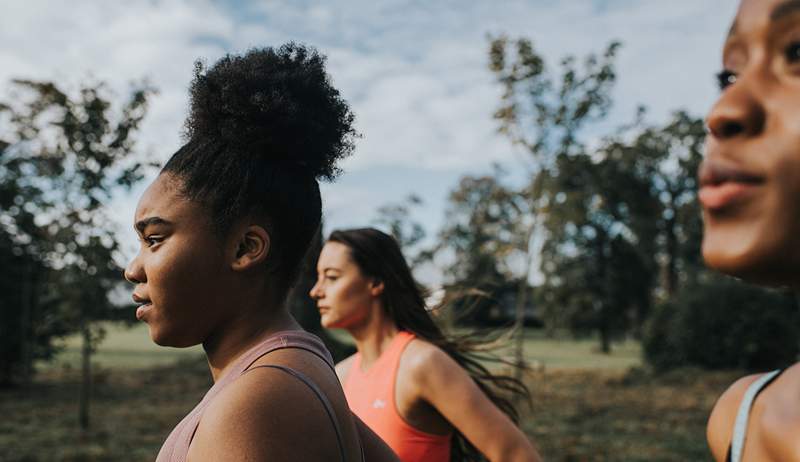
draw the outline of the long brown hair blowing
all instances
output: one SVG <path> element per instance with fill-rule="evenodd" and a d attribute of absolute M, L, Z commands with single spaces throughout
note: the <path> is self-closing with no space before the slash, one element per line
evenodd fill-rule
<path fill-rule="evenodd" d="M 382 298 L 383 307 L 400 330 L 408 331 L 440 348 L 464 368 L 477 385 L 495 405 L 515 422 L 519 423 L 519 416 L 513 400 L 519 397 L 530 403 L 530 393 L 524 383 L 514 377 L 492 373 L 480 362 L 488 360 L 503 362 L 498 358 L 481 354 L 486 351 L 485 341 L 477 341 L 473 335 L 456 336 L 444 333 L 431 316 L 426 306 L 422 288 L 415 280 L 396 240 L 392 237 L 374 228 L 362 228 L 333 231 L 327 241 L 345 244 L 350 250 L 351 257 L 365 275 L 384 283 Z M 451 461 L 476 461 L 485 460 L 482 454 L 457 430 L 452 441 Z"/>

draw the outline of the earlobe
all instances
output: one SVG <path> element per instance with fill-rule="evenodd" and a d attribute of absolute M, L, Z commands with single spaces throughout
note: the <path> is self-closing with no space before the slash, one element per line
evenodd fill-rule
<path fill-rule="evenodd" d="M 269 254 L 270 246 L 270 237 L 266 230 L 262 227 L 257 225 L 250 225 L 241 233 L 237 243 L 237 247 L 232 266 L 233 269 L 239 271 L 255 267 L 265 260 Z"/>
<path fill-rule="evenodd" d="M 381 296 L 384 290 L 384 283 L 381 281 L 376 280 L 371 283 L 371 287 L 370 291 L 371 295 L 376 296 Z"/>

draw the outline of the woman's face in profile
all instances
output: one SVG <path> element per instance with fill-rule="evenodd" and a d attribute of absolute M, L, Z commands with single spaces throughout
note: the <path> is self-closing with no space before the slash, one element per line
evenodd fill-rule
<path fill-rule="evenodd" d="M 800 0 L 743 0 L 724 46 L 722 61 L 723 69 L 719 76 L 721 93 L 707 117 L 709 132 L 706 144 L 706 158 L 699 172 L 699 198 L 702 205 L 705 228 L 702 254 L 709 265 L 724 272 L 757 282 L 777 284 L 797 284 L 796 272 L 800 266 L 800 138 Z"/>
<path fill-rule="evenodd" d="M 379 297 L 379 293 L 376 289 L 372 280 L 364 276 L 360 269 L 350 256 L 350 250 L 348 246 L 337 242 L 328 242 L 324 246 L 320 254 L 317 266 L 317 282 L 311 290 L 309 295 L 316 300 L 320 314 L 322 326 L 326 328 L 348 328 L 363 322 L 368 316 L 374 300 Z"/>
<path fill-rule="evenodd" d="M 185 199 L 179 192 L 180 181 L 167 174 L 161 174 L 146 190 L 139 201 L 135 214 L 134 223 L 140 242 L 140 251 L 125 269 L 125 278 L 137 285 L 132 296 L 139 306 L 136 313 L 138 319 L 148 324 L 152 340 L 162 346 L 185 347 L 201 343 L 221 321 L 225 306 L 224 287 L 227 273 L 222 244 L 212 230 L 206 209 L 195 202 Z"/>

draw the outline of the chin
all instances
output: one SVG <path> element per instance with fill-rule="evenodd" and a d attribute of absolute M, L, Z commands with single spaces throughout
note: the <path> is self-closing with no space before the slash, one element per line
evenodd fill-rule
<path fill-rule="evenodd" d="M 787 286 L 797 286 L 800 263 L 787 262 L 785 252 L 780 252 L 763 245 L 740 245 L 731 245 L 732 240 L 720 239 L 714 239 L 713 233 L 708 233 L 703 241 L 702 254 L 707 266 L 722 273 L 741 279 L 750 283 L 774 287 Z"/>
<path fill-rule="evenodd" d="M 184 348 L 194 346 L 202 342 L 195 342 L 183 339 L 173 333 L 165 332 L 164 329 L 157 329 L 150 325 L 150 336 L 152 341 L 156 344 L 163 347 Z"/>

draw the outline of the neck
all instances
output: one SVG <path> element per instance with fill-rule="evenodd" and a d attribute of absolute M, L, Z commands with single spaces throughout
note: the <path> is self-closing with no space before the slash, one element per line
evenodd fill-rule
<path fill-rule="evenodd" d="M 274 333 L 287 330 L 302 330 L 302 328 L 281 304 L 274 303 L 260 304 L 255 303 L 245 309 L 239 310 L 238 314 L 230 319 L 203 342 L 203 347 L 205 351 L 212 376 L 215 382 L 221 378 L 241 355 Z"/>
<path fill-rule="evenodd" d="M 391 342 L 399 331 L 393 320 L 386 315 L 383 307 L 378 304 L 372 308 L 371 313 L 363 323 L 359 325 L 348 329 L 355 341 L 358 352 L 361 354 L 361 366 L 366 369 L 372 365 L 388 347 Z"/>

